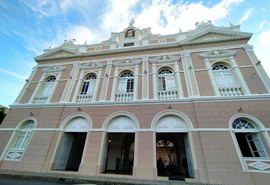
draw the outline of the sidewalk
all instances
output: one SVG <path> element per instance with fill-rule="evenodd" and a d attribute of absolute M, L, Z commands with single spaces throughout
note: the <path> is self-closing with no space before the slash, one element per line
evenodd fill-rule
<path fill-rule="evenodd" d="M 159 185 L 210 185 L 211 184 L 200 183 L 194 183 L 182 181 L 175 181 L 153 180 L 145 180 L 125 178 L 121 177 L 121 178 L 114 177 L 94 176 L 86 176 L 66 174 L 48 173 L 26 172 L 17 171 L 9 170 L 0 170 L 0 177 L 16 178 L 21 179 L 41 180 L 57 182 L 65 182 L 74 184 L 105 185 Z"/>

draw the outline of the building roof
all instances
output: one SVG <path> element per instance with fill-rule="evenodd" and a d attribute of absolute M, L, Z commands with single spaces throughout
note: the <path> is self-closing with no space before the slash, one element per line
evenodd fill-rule
<path fill-rule="evenodd" d="M 134 22 L 135 21 L 131 21 L 128 27 L 121 32 L 115 32 L 111 33 L 111 37 L 107 40 L 103 41 L 99 43 L 90 45 L 84 44 L 81 45 L 75 44 L 75 39 L 71 40 L 65 40 L 63 44 L 55 48 L 45 49 L 43 54 L 34 58 L 37 62 L 46 60 L 68 58 L 80 57 L 87 56 L 94 56 L 108 54 L 128 52 L 136 51 L 157 49 L 179 47 L 184 46 L 206 44 L 210 43 L 225 42 L 239 40 L 248 40 L 252 37 L 252 33 L 244 32 L 240 31 L 240 25 L 231 25 L 228 27 L 219 27 L 214 25 L 211 21 L 198 23 L 195 24 L 196 28 L 192 30 L 186 32 L 182 32 L 181 29 L 178 33 L 167 35 L 155 35 L 151 33 L 151 28 L 140 29 L 133 26 Z"/>

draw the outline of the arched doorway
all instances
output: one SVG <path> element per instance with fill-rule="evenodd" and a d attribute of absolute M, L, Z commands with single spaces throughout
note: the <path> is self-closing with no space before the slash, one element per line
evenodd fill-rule
<path fill-rule="evenodd" d="M 75 117 L 71 119 L 70 119 L 66 125 L 65 124 L 64 130 L 61 136 L 61 137 L 55 157 L 54 164 L 52 169 L 54 170 L 71 171 L 78 171 L 81 163 L 84 148 L 87 134 L 89 127 L 89 123 L 86 118 L 82 117 Z"/>
<path fill-rule="evenodd" d="M 156 156 L 157 164 L 156 162 L 157 172 L 157 176 L 166 176 L 170 179 L 179 180 L 184 180 L 185 177 L 193 177 L 193 165 L 190 146 L 188 133 L 187 130 L 187 125 L 183 119 L 175 115 L 165 115 L 158 119 L 155 127 L 156 131 Z"/>
<path fill-rule="evenodd" d="M 135 131 L 136 128 L 132 119 L 126 116 L 118 116 L 111 120 L 106 129 L 107 130 L 105 143 L 106 149 L 105 164 L 103 172 L 106 173 L 121 174 L 128 175 L 132 175 L 133 171 L 134 157 L 134 153 Z"/>

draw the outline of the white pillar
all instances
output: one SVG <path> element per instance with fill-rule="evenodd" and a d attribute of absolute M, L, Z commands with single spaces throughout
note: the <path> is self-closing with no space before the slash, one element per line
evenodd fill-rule
<path fill-rule="evenodd" d="M 242 74 L 237 65 L 235 60 L 234 56 L 230 56 L 230 63 L 232 64 L 232 68 L 235 72 L 238 79 L 240 83 L 242 88 L 243 88 L 244 92 L 244 94 L 248 94 L 246 95 L 250 94 L 250 91 L 247 85 L 245 80 L 242 75 Z"/>
<path fill-rule="evenodd" d="M 71 71 L 70 75 L 68 79 L 62 95 L 60 101 L 63 102 L 69 102 L 70 97 L 73 89 L 74 89 L 74 87 L 76 80 L 79 70 L 80 66 L 80 63 L 77 63 L 73 64 L 73 67 Z"/>
<path fill-rule="evenodd" d="M 79 91 L 82 85 L 84 73 L 84 70 L 81 70 L 81 71 L 77 84 L 74 94 L 72 101 L 72 102 L 76 102 L 77 100 L 77 96 L 78 98 Z"/>
<path fill-rule="evenodd" d="M 158 87 L 157 85 L 158 81 L 157 83 L 158 78 L 157 73 L 156 64 L 154 63 L 152 63 L 152 73 L 153 87 L 153 97 L 154 99 L 158 99 Z"/>
<path fill-rule="evenodd" d="M 134 79 L 134 85 L 133 92 L 134 90 L 133 94 L 134 92 L 133 96 L 133 100 L 137 100 L 138 98 L 138 80 L 139 70 L 139 66 L 137 65 L 135 65 L 135 72 L 134 76 L 135 74 Z"/>
<path fill-rule="evenodd" d="M 41 89 L 42 85 L 44 85 L 45 74 L 43 73 L 34 91 L 30 99 L 29 103 L 33 103 L 35 98 L 39 93 Z"/>
<path fill-rule="evenodd" d="M 119 71 L 118 66 L 115 66 L 114 72 L 114 76 L 113 81 L 111 95 L 111 101 L 115 101 L 116 89 L 118 83 L 119 73 L 118 75 Z"/>
<path fill-rule="evenodd" d="M 20 93 L 16 99 L 14 103 L 15 104 L 21 103 L 20 102 L 23 96 L 26 92 L 28 90 L 30 90 L 28 88 L 30 84 L 31 83 L 33 78 L 36 73 L 38 66 L 35 67 L 34 66 L 31 74 L 28 79 L 27 78 L 23 88 L 22 89 Z"/>
<path fill-rule="evenodd" d="M 99 87 L 101 76 L 102 72 L 102 68 L 99 68 L 99 70 L 97 76 L 96 83 L 93 95 L 92 100 L 92 101 L 96 101 L 97 94 Z"/>
<path fill-rule="evenodd" d="M 111 59 L 110 58 L 107 62 L 106 68 L 105 70 L 105 74 L 102 86 L 100 97 L 100 101 L 105 101 L 106 99 L 108 88 L 110 77 L 110 76 L 112 65 L 113 60 Z"/>
<path fill-rule="evenodd" d="M 178 97 L 179 98 L 183 97 L 183 92 L 181 80 L 179 67 L 179 63 L 180 62 L 176 61 L 174 63 L 175 72 L 174 70 L 175 74 L 176 84 L 177 85 Z"/>
<path fill-rule="evenodd" d="M 269 77 L 265 71 L 261 64 L 257 58 L 253 50 L 253 47 L 250 45 L 245 45 L 244 48 L 252 63 L 254 67 L 255 68 L 257 73 L 261 79 L 264 85 L 268 92 L 269 94 L 270 92 L 270 85 L 269 81 L 270 81 Z"/>
<path fill-rule="evenodd" d="M 142 59 L 143 60 L 142 67 L 142 99 L 149 99 L 149 77 L 148 62 L 148 58 L 150 57 L 146 56 L 143 56 Z"/>
<path fill-rule="evenodd" d="M 194 71 L 191 58 L 190 56 L 190 52 L 188 51 L 184 51 L 180 53 L 181 57 L 181 58 L 183 66 L 185 76 L 186 80 L 186 84 L 189 96 L 199 96 L 199 89 L 197 83 L 196 77 Z"/>
<path fill-rule="evenodd" d="M 218 87 L 217 86 L 216 81 L 215 83 L 215 78 L 213 74 L 213 71 L 208 58 L 205 58 L 204 61 L 206 67 L 210 80 L 212 87 L 216 96 L 220 96 L 220 92 Z"/>

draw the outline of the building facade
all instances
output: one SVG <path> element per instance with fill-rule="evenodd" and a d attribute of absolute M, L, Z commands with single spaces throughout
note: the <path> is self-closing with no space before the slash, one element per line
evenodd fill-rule
<path fill-rule="evenodd" d="M 240 31 L 240 26 L 218 27 L 209 22 L 196 23 L 195 30 L 168 35 L 153 35 L 150 28 L 140 29 L 133 26 L 132 20 L 126 29 L 118 33 L 112 33 L 110 39 L 94 45 L 76 45 L 73 40 L 65 41 L 61 46 L 44 50 L 44 54 L 35 58 L 37 64 L 22 90 L 2 124 L 0 130 L 1 170 L 8 170 L 58 174 L 67 174 L 102 177 L 124 177 L 128 179 L 168 180 L 181 179 L 189 182 L 249 185 L 269 184 L 270 176 L 270 82 L 268 77 L 248 42 L 253 34 Z"/>

